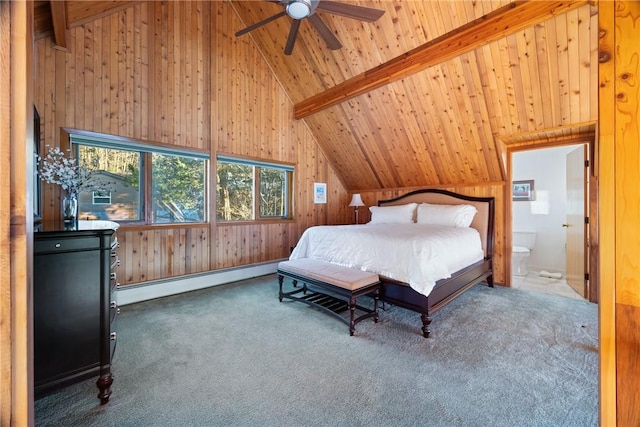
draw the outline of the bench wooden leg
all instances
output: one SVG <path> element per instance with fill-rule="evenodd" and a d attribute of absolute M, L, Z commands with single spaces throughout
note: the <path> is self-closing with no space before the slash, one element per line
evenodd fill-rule
<path fill-rule="evenodd" d="M 379 319 L 378 307 L 379 297 L 379 290 L 376 290 L 374 294 L 374 323 L 377 323 Z"/>
<path fill-rule="evenodd" d="M 353 336 L 355 331 L 355 316 L 356 302 L 356 298 L 352 297 L 350 297 L 348 305 L 349 305 L 350 315 L 350 320 L 349 327 L 350 335 Z"/>

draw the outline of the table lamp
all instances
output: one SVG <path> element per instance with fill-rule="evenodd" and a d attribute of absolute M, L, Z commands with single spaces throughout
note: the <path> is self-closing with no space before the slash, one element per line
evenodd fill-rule
<path fill-rule="evenodd" d="M 355 208 L 355 212 L 356 224 L 359 224 L 358 211 L 359 207 L 361 206 L 365 206 L 359 193 L 357 193 L 352 195 L 352 198 L 349 205 Z"/>

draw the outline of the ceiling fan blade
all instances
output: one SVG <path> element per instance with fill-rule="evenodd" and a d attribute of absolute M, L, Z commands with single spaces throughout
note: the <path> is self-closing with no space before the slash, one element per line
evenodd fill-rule
<path fill-rule="evenodd" d="M 285 55 L 290 55 L 292 54 L 296 39 L 300 24 L 301 20 L 297 20 L 293 19 L 290 30 L 285 47 L 284 51 Z"/>
<path fill-rule="evenodd" d="M 373 22 L 380 18 L 385 12 L 385 10 L 376 9 L 367 7 L 343 3 L 327 0 L 318 1 L 317 11 L 320 11 L 342 16 L 349 18 L 356 19 L 368 22 Z"/>
<path fill-rule="evenodd" d="M 282 11 L 282 12 L 267 18 L 254 24 L 247 27 L 235 33 L 235 37 L 240 36 L 260 27 L 281 17 L 285 15 L 287 11 Z"/>
<path fill-rule="evenodd" d="M 342 44 L 339 40 L 331 30 L 318 15 L 314 14 L 308 17 L 308 19 L 311 24 L 325 42 L 328 48 L 332 50 L 336 50 L 342 48 Z"/>

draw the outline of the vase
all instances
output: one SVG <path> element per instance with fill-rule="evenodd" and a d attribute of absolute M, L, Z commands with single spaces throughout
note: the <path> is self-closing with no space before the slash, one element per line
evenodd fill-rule
<path fill-rule="evenodd" d="M 73 194 L 67 194 L 63 197 L 61 206 L 62 208 L 62 216 L 65 222 L 75 222 L 77 218 L 78 210 L 78 202 L 77 195 Z"/>

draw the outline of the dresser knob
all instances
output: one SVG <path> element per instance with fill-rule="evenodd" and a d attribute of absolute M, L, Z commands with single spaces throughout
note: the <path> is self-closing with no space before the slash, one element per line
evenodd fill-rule
<path fill-rule="evenodd" d="M 121 311 L 120 308 L 117 308 L 116 313 L 117 314 L 119 315 Z"/>
<path fill-rule="evenodd" d="M 112 308 L 117 308 L 117 302 L 115 301 L 111 301 L 110 306 Z"/>
<path fill-rule="evenodd" d="M 117 336 L 116 332 L 112 332 L 110 335 L 110 340 L 115 341 L 116 339 L 116 334 Z"/>

